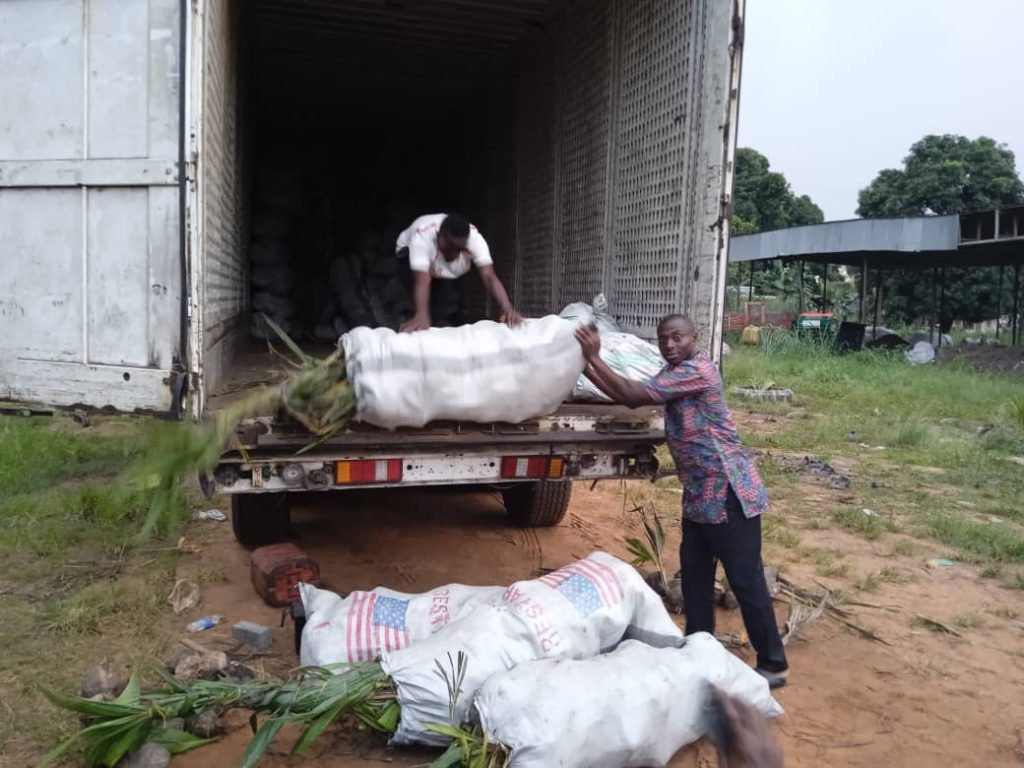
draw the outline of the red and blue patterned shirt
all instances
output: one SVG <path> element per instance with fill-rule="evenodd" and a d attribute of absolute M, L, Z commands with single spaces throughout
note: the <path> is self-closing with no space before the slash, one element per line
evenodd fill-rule
<path fill-rule="evenodd" d="M 675 366 L 667 366 L 644 385 L 655 402 L 666 404 L 666 438 L 683 490 L 683 518 L 700 523 L 723 523 L 727 521 L 728 490 L 731 485 L 748 519 L 768 510 L 768 495 L 753 460 L 742 446 L 725 400 L 722 380 L 717 366 L 703 352 Z"/>

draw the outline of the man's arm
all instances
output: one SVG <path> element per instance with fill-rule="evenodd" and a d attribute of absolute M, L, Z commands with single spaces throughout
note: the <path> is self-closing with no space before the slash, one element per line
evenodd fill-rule
<path fill-rule="evenodd" d="M 584 373 L 597 387 L 614 401 L 632 407 L 651 404 L 656 402 L 643 383 L 625 378 L 613 371 L 600 357 L 600 339 L 598 333 L 590 326 L 580 326 L 576 331 L 576 337 L 580 344 L 587 364 Z"/>
<path fill-rule="evenodd" d="M 430 275 L 431 258 L 434 247 L 432 243 L 419 233 L 413 233 L 409 240 L 408 251 L 409 265 L 413 280 L 413 292 L 414 316 L 400 327 L 400 332 L 408 332 L 429 329 L 431 325 L 430 304 L 431 274 Z"/>
<path fill-rule="evenodd" d="M 415 311 L 414 316 L 400 327 L 400 332 L 409 332 L 431 328 L 430 305 L 431 276 L 429 272 L 413 271 L 413 298 Z"/>
<path fill-rule="evenodd" d="M 489 264 L 478 266 L 480 277 L 487 291 L 493 296 L 501 311 L 500 321 L 514 327 L 521 323 L 523 318 L 510 301 L 505 290 L 492 265 Z"/>

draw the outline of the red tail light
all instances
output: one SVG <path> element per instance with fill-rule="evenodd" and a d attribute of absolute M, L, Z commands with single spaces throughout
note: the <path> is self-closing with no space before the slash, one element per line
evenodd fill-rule
<path fill-rule="evenodd" d="M 375 459 L 340 461 L 336 463 L 336 482 L 341 485 L 358 485 L 399 482 L 402 477 L 402 470 L 403 460 L 399 458 L 392 458 L 388 459 Z"/>
<path fill-rule="evenodd" d="M 561 478 L 564 472 L 564 460 L 560 457 L 534 456 L 507 456 L 502 458 L 501 471 L 501 477 L 507 479 L 557 479 Z"/>

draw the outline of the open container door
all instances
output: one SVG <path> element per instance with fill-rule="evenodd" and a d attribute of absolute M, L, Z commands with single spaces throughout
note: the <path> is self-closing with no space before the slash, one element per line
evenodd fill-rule
<path fill-rule="evenodd" d="M 174 383 L 180 383 L 182 292 L 178 190 L 180 23 L 178 0 L 34 0 L 0 3 L 0 264 L 0 399 L 148 411 L 174 410 Z"/>

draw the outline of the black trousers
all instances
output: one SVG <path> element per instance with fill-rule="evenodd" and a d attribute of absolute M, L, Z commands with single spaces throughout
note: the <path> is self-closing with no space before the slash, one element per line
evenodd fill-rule
<path fill-rule="evenodd" d="M 715 624 L 714 586 L 717 563 L 721 561 L 730 587 L 737 598 L 748 637 L 757 654 L 757 666 L 765 671 L 776 672 L 786 670 L 788 665 L 778 629 L 772 601 L 765 581 L 761 556 L 761 516 L 748 519 L 743 514 L 741 505 L 730 485 L 727 522 L 716 524 L 698 523 L 684 519 L 681 549 L 681 577 L 687 635 L 697 632 L 714 632 Z"/>

